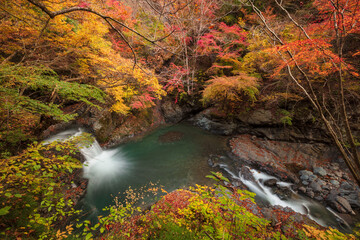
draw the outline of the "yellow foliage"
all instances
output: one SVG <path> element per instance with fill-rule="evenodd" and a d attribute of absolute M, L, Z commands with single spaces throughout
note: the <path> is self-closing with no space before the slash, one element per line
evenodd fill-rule
<path fill-rule="evenodd" d="M 106 68 L 109 72 L 98 72 L 102 75 L 103 79 L 99 80 L 98 83 L 115 101 L 111 108 L 112 111 L 123 114 L 127 114 L 132 109 L 141 109 L 150 107 L 154 105 L 154 99 L 162 99 L 160 98 L 166 94 L 153 72 L 146 72 L 139 68 L 133 68 L 133 64 L 132 62 L 117 55 L 114 55 L 112 60 L 118 64 L 112 68 Z"/>
<path fill-rule="evenodd" d="M 248 45 L 247 49 L 249 52 L 244 56 L 240 69 L 245 72 L 250 73 L 255 73 L 258 71 L 258 67 L 265 70 L 271 70 L 276 62 L 274 60 L 274 56 L 272 56 L 264 50 L 272 46 L 267 39 L 262 36 L 258 31 L 254 30 L 251 38 L 249 37 L 248 41 L 249 45 Z"/>
<path fill-rule="evenodd" d="M 153 106 L 155 99 L 159 99 L 165 94 L 154 73 L 146 73 L 138 68 L 133 69 L 132 61 L 124 59 L 113 47 L 113 43 L 109 40 L 112 36 L 109 30 L 110 26 L 98 16 L 89 12 L 77 11 L 57 16 L 51 19 L 37 7 L 24 0 L 0 0 L 1 5 L 5 12 L 0 22 L 0 51 L 10 55 L 18 51 L 27 51 L 26 48 L 31 50 L 32 57 L 35 57 L 37 63 L 45 65 L 52 69 L 67 72 L 59 75 L 63 80 L 71 78 L 81 79 L 80 82 L 102 87 L 113 100 L 111 110 L 125 115 L 132 109 L 141 109 Z M 85 4 L 94 10 L 106 15 L 108 14 L 118 19 L 125 24 L 132 24 L 131 17 L 122 19 L 130 14 L 128 9 L 120 4 L 111 5 L 111 1 L 107 2 L 101 2 L 93 0 L 84 1 L 78 0 L 71 1 L 55 0 L 49 1 L 45 0 L 41 3 L 52 11 L 56 11 Z M 30 64 L 34 63 L 33 59 L 29 58 Z"/>
<path fill-rule="evenodd" d="M 256 100 L 256 96 L 258 92 L 258 78 L 250 76 L 244 73 L 239 73 L 241 74 L 235 76 L 229 77 L 221 77 L 215 78 L 209 81 L 210 84 L 204 89 L 203 94 L 203 100 L 215 103 L 223 104 L 222 105 L 223 108 L 229 107 L 231 108 L 238 103 L 246 99 L 250 102 L 254 102 Z"/>
<path fill-rule="evenodd" d="M 354 240 L 356 239 L 355 236 L 351 235 L 346 235 L 342 233 L 337 230 L 330 227 L 329 229 L 324 230 L 318 229 L 314 227 L 306 225 L 304 225 L 304 231 L 307 237 L 318 240 L 340 240 L 347 239 Z"/>

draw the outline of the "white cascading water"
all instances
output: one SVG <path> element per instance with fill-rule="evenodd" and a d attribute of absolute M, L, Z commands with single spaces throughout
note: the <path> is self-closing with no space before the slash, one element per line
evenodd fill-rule
<path fill-rule="evenodd" d="M 84 177 L 89 179 L 89 187 L 102 183 L 105 181 L 112 181 L 120 173 L 125 170 L 125 169 L 128 164 L 125 157 L 120 153 L 118 149 L 110 150 L 103 150 L 95 138 L 92 144 L 88 146 L 83 146 L 80 144 L 78 144 L 78 148 L 86 160 L 83 167 L 84 173 Z M 43 144 L 48 144 L 54 141 L 66 141 L 74 137 L 79 136 L 84 133 L 83 129 L 80 128 L 76 129 L 72 129 L 61 132 L 43 141 Z"/>
<path fill-rule="evenodd" d="M 257 194 L 257 196 L 269 202 L 269 204 L 274 206 L 277 205 L 284 207 L 289 207 L 294 211 L 306 215 L 311 219 L 315 221 L 319 224 L 326 227 L 331 226 L 341 225 L 345 225 L 345 228 L 349 227 L 348 224 L 330 209 L 327 209 L 320 204 L 314 201 L 306 199 L 295 193 L 290 187 L 293 184 L 289 183 L 280 181 L 275 177 L 269 175 L 253 169 L 249 168 L 255 180 L 255 182 L 245 179 L 240 173 L 237 175 L 230 171 L 226 164 L 219 164 L 219 166 L 231 176 L 234 180 L 239 180 L 247 186 L 249 190 Z M 292 192 L 294 197 L 287 200 L 283 200 L 278 196 L 272 192 L 270 187 L 264 185 L 264 182 L 270 179 L 274 179 L 277 181 L 276 185 L 283 187 L 288 187 Z"/>
<path fill-rule="evenodd" d="M 55 141 L 66 141 L 66 140 L 71 138 L 72 137 L 78 136 L 83 132 L 81 128 L 77 129 L 72 129 L 66 130 L 64 131 L 54 135 L 44 140 L 43 143 L 44 145 L 49 144 Z"/>

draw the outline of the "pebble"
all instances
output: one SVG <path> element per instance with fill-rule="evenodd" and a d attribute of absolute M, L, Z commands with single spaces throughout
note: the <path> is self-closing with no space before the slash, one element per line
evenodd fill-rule
<path fill-rule="evenodd" d="M 318 175 L 323 176 L 327 175 L 327 173 L 325 169 L 321 167 L 314 167 L 314 170 L 313 168 L 314 173 Z"/>
<path fill-rule="evenodd" d="M 316 192 L 321 192 L 322 189 L 320 184 L 317 182 L 313 182 L 308 186 L 311 188 Z"/>
<path fill-rule="evenodd" d="M 330 168 L 331 170 L 335 171 L 339 170 L 339 164 L 337 163 L 331 163 Z"/>
<path fill-rule="evenodd" d="M 336 187 L 338 187 L 340 185 L 339 181 L 335 180 L 330 180 L 330 183 Z"/>
<path fill-rule="evenodd" d="M 313 181 L 317 179 L 318 177 L 317 176 L 312 174 L 313 175 L 311 175 L 308 177 L 309 181 Z"/>
<path fill-rule="evenodd" d="M 318 201 L 323 201 L 324 199 L 324 198 L 320 196 L 316 196 L 314 199 Z"/>
<path fill-rule="evenodd" d="M 311 198 L 315 197 L 313 196 L 315 195 L 313 191 L 310 191 L 306 194 Z"/>
<path fill-rule="evenodd" d="M 343 175 L 343 173 L 339 171 L 335 171 L 334 173 L 336 176 L 341 178 Z"/>
<path fill-rule="evenodd" d="M 312 175 L 313 173 L 313 172 L 306 170 L 303 170 L 299 171 L 299 174 L 302 175 Z"/>
<path fill-rule="evenodd" d="M 320 179 L 319 178 L 316 182 L 320 185 L 322 186 L 326 185 L 326 182 Z"/>
<path fill-rule="evenodd" d="M 345 182 L 342 182 L 340 188 L 346 190 L 353 190 L 353 188 L 351 184 L 347 182 L 343 181 Z"/>
<path fill-rule="evenodd" d="M 309 175 L 301 175 L 300 178 L 301 180 L 305 181 L 309 179 Z"/>

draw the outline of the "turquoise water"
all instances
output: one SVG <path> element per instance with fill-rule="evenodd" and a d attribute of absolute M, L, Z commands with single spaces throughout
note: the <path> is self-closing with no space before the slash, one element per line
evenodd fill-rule
<path fill-rule="evenodd" d="M 89 178 L 89 183 L 86 195 L 82 203 L 87 212 L 95 217 L 100 214 L 102 209 L 107 206 L 114 203 L 113 201 L 115 196 L 122 198 L 122 194 L 130 187 L 133 189 L 137 189 L 151 182 L 164 186 L 165 190 L 169 192 L 179 188 L 183 188 L 196 184 L 208 184 L 211 180 L 205 177 L 213 170 L 208 164 L 208 159 L 211 154 L 223 154 L 227 148 L 226 143 L 226 137 L 211 134 L 189 124 L 181 124 L 173 126 L 160 128 L 149 135 L 138 141 L 128 143 L 102 152 L 93 159 L 89 161 L 88 166 L 84 166 L 85 177 Z M 165 134 L 170 132 L 175 132 L 178 136 L 171 142 L 158 140 Z"/>

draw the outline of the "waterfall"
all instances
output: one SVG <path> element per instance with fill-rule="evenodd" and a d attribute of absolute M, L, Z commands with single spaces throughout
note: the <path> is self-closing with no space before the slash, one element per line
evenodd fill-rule
<path fill-rule="evenodd" d="M 236 174 L 229 170 L 228 166 L 225 164 L 219 164 L 219 167 L 229 174 L 234 180 L 239 180 L 248 187 L 250 191 L 256 193 L 257 197 L 268 203 L 273 206 L 278 205 L 284 207 L 289 207 L 294 211 L 308 216 L 308 217 L 316 222 L 320 225 L 326 227 L 330 226 L 338 228 L 342 228 L 346 231 L 350 229 L 348 224 L 341 218 L 330 209 L 325 207 L 318 203 L 313 200 L 303 197 L 294 192 L 291 188 L 291 183 L 281 181 L 275 177 L 250 168 L 249 169 L 255 181 L 251 181 L 246 179 L 242 176 L 240 172 Z M 271 179 L 276 179 L 276 186 L 284 187 L 288 188 L 292 193 L 291 198 L 287 199 L 282 199 L 277 195 L 273 193 L 271 188 L 263 184 L 267 181 Z"/>
<path fill-rule="evenodd" d="M 60 141 L 62 142 L 67 140 L 73 137 L 81 135 L 82 132 L 83 134 L 83 130 L 81 128 L 75 129 L 76 128 L 72 129 L 66 130 L 49 137 L 50 138 L 45 139 L 42 143 L 45 145 L 49 144 L 55 141 Z"/>
<path fill-rule="evenodd" d="M 93 187 L 94 185 L 98 185 L 105 181 L 109 182 L 114 180 L 121 172 L 125 171 L 126 167 L 128 164 L 125 157 L 119 150 L 120 149 L 103 150 L 97 140 L 94 137 L 92 144 L 86 146 L 79 143 L 77 145 L 81 153 L 85 157 L 85 161 L 83 166 L 84 174 L 85 178 L 89 179 L 89 187 Z M 85 132 L 81 127 L 77 129 L 72 129 L 64 131 L 50 137 L 43 141 L 43 144 L 48 144 L 54 141 L 66 141 L 72 138 L 80 135 Z"/>
<path fill-rule="evenodd" d="M 103 152 L 103 150 L 100 145 L 96 139 L 94 139 L 94 142 L 89 146 L 80 146 L 79 149 L 80 151 L 87 161 L 90 161 L 97 156 L 101 155 Z"/>

